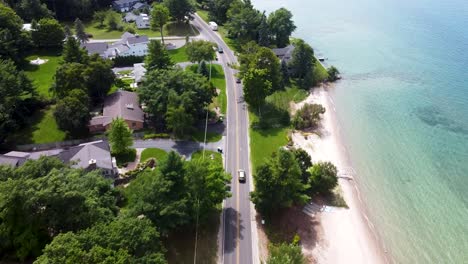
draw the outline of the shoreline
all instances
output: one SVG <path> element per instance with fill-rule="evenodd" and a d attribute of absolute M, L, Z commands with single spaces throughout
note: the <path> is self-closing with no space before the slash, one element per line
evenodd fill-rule
<path fill-rule="evenodd" d="M 320 161 L 329 161 L 335 164 L 338 169 L 339 186 L 349 209 L 336 208 L 330 212 L 320 212 L 315 215 L 319 221 L 320 234 L 316 246 L 312 249 L 303 249 L 320 263 L 391 263 L 391 258 L 386 252 L 385 247 L 375 232 L 375 228 L 368 217 L 366 208 L 359 191 L 356 181 L 356 176 L 347 150 L 344 144 L 340 126 L 337 119 L 334 102 L 328 90 L 331 87 L 323 85 L 314 89 L 304 101 L 294 105 L 296 109 L 306 103 L 320 103 L 327 109 L 321 121 L 321 126 L 318 131 L 320 135 L 308 135 L 307 139 L 299 132 L 293 132 L 292 137 L 295 146 L 300 146 L 311 155 L 313 163 Z"/>

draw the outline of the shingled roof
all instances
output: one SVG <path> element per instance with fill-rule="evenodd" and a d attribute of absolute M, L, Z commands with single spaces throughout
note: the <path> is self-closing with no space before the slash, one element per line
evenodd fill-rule
<path fill-rule="evenodd" d="M 126 120 L 144 122 L 144 113 L 139 105 L 138 95 L 136 93 L 125 91 L 118 91 L 106 97 L 104 104 L 103 115 L 92 118 L 90 125 L 96 125 L 100 124 L 106 126 L 111 123 L 114 118 L 120 117 Z"/>

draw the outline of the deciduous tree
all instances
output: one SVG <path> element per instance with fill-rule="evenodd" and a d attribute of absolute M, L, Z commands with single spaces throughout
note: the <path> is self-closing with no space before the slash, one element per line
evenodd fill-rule
<path fill-rule="evenodd" d="M 47 5 L 39 0 L 19 0 L 17 4 L 12 6 L 20 17 L 24 20 L 26 21 L 39 20 L 43 18 L 51 18 L 53 14 L 52 13 L 47 7 Z"/>
<path fill-rule="evenodd" d="M 296 78 L 300 86 L 305 89 L 309 89 L 314 82 L 314 77 L 313 75 L 315 60 L 313 48 L 302 40 L 297 40 L 294 44 L 295 48 L 292 54 L 292 58 L 290 62 L 290 65 L 292 77 Z"/>
<path fill-rule="evenodd" d="M 57 48 L 63 46 L 63 40 L 65 39 L 65 35 L 64 30 L 61 24 L 57 20 L 49 18 L 40 19 L 37 26 L 32 32 L 32 37 L 36 45 L 41 48 Z"/>
<path fill-rule="evenodd" d="M 296 27 L 292 18 L 292 13 L 288 10 L 284 8 L 281 8 L 269 14 L 268 21 L 270 32 L 273 36 L 277 47 L 280 48 L 284 47 L 289 44 L 289 39 L 292 33 L 296 28 Z"/>
<path fill-rule="evenodd" d="M 267 260 L 266 264 L 307 264 L 305 257 L 303 256 L 301 247 L 299 245 L 282 243 L 278 245 L 272 245 L 270 248 L 270 255 Z"/>
<path fill-rule="evenodd" d="M 193 19 L 193 15 L 195 12 L 195 8 L 193 4 L 190 0 L 164 0 L 164 4 L 168 9 L 171 17 L 180 23 L 181 22 L 187 22 L 187 20 L 189 20 Z"/>
<path fill-rule="evenodd" d="M 335 67 L 334 66 L 330 66 L 327 70 L 328 76 L 328 81 L 332 82 L 338 80 L 339 78 L 339 74 L 340 74 L 339 70 Z"/>
<path fill-rule="evenodd" d="M 321 194 L 328 194 L 336 187 L 338 183 L 337 174 L 337 167 L 330 162 L 318 162 L 312 166 L 309 170 L 311 175 L 310 180 L 310 185 L 313 192 Z"/>
<path fill-rule="evenodd" d="M 28 33 L 22 31 L 22 26 L 23 22 L 19 16 L 10 8 L 4 4 L 0 2 L 0 59 L 5 60 L 9 59 L 13 61 L 18 64 L 23 60 L 31 44 L 31 40 Z"/>
<path fill-rule="evenodd" d="M 212 42 L 201 40 L 190 41 L 186 46 L 187 46 L 186 51 L 190 61 L 193 62 L 199 63 L 202 61 L 210 61 L 214 60 L 215 56 L 214 45 Z"/>
<path fill-rule="evenodd" d="M 76 89 L 86 90 L 84 71 L 85 71 L 86 67 L 85 65 L 78 63 L 66 63 L 59 66 L 56 70 L 55 76 L 54 77 L 55 81 L 51 88 L 51 90 L 55 97 L 62 98 L 66 97 L 71 90 Z"/>
<path fill-rule="evenodd" d="M 93 16 L 93 20 L 98 22 L 99 23 L 99 27 L 103 27 L 107 16 L 107 12 L 105 11 L 98 11 L 96 12 L 95 12 Z"/>
<path fill-rule="evenodd" d="M 316 127 L 321 119 L 321 115 L 325 113 L 325 109 L 322 105 L 318 104 L 304 104 L 295 114 L 293 118 L 292 123 L 295 129 L 300 129 L 311 128 Z"/>
<path fill-rule="evenodd" d="M 244 98 L 247 103 L 254 109 L 258 110 L 259 115 L 260 113 L 260 108 L 264 105 L 266 96 L 270 94 L 271 89 L 272 85 L 271 86 L 271 81 L 268 80 L 268 76 L 266 70 L 262 69 L 257 69 L 251 68 L 244 74 L 243 79 L 243 84 Z"/>
<path fill-rule="evenodd" d="M 132 132 L 125 121 L 121 118 L 117 118 L 112 121 L 110 129 L 108 133 L 108 137 L 111 147 L 112 152 L 118 155 L 121 154 L 126 153 L 133 144 L 133 139 Z"/>
<path fill-rule="evenodd" d="M 54 116 L 56 120 L 59 127 L 63 130 L 68 132 L 72 135 L 82 134 L 82 132 L 86 130 L 86 126 L 91 118 L 89 104 L 89 99 L 87 95 L 84 91 L 80 90 L 73 90 L 64 98 L 59 100 L 55 108 L 54 112 Z"/>
<path fill-rule="evenodd" d="M 304 204 L 309 198 L 303 193 L 307 190 L 308 185 L 302 183 L 301 178 L 301 171 L 297 161 L 292 153 L 284 149 L 279 149 L 277 153 L 274 153 L 270 159 L 265 163 L 257 167 L 254 177 L 255 191 L 251 192 L 251 199 L 258 211 L 267 218 L 272 216 L 270 215 L 279 209 L 287 208 L 295 204 Z"/>
<path fill-rule="evenodd" d="M 84 72 L 87 89 L 87 93 L 94 102 L 98 102 L 103 100 L 110 90 L 115 80 L 115 75 L 112 69 L 112 61 L 103 59 L 99 55 L 95 54 L 90 57 L 86 68 Z"/>
<path fill-rule="evenodd" d="M 159 30 L 161 35 L 161 39 L 163 46 L 165 46 L 163 32 L 164 34 L 163 29 L 165 25 L 168 21 L 170 17 L 170 13 L 168 8 L 165 5 L 158 3 L 155 2 L 151 11 L 151 29 L 155 31 Z"/>

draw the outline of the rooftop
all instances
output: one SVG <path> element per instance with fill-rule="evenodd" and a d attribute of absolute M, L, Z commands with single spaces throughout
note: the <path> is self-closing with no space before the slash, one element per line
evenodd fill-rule
<path fill-rule="evenodd" d="M 141 122 L 144 122 L 144 114 L 142 110 L 139 105 L 138 95 L 136 93 L 125 91 L 118 91 L 106 97 L 104 104 L 103 115 L 101 116 L 93 117 L 91 121 L 90 120 L 90 125 L 101 125 L 105 126 L 111 123 L 114 118 L 120 117 L 126 120 Z"/>

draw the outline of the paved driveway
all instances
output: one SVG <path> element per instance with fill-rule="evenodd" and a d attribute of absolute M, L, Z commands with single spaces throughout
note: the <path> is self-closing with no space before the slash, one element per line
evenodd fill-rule
<path fill-rule="evenodd" d="M 185 155 L 188 159 L 192 154 L 192 153 L 203 149 L 204 144 L 199 142 L 178 140 L 166 139 L 152 139 L 148 140 L 134 140 L 133 148 L 159 148 L 164 150 L 168 152 L 175 151 L 182 155 Z M 212 142 L 206 143 L 206 150 L 217 151 L 217 148 L 220 147 L 224 150 L 224 136 L 220 141 L 216 142 Z"/>

